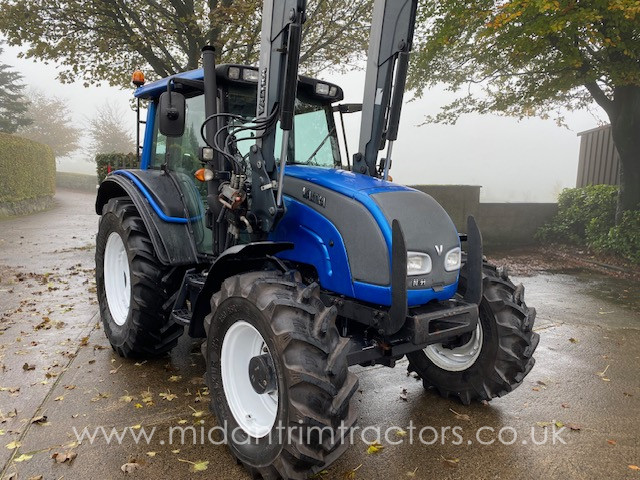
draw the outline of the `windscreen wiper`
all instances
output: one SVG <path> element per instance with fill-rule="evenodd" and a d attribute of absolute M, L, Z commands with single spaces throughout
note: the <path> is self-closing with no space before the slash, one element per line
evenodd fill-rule
<path fill-rule="evenodd" d="M 309 164 L 310 162 L 317 154 L 331 136 L 331 135 L 335 133 L 335 127 L 333 127 L 324 138 L 317 148 L 314 151 L 306 161 L 305 164 Z"/>

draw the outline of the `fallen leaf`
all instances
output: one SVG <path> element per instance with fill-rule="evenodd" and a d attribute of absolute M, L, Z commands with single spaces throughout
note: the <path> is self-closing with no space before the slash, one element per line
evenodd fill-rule
<path fill-rule="evenodd" d="M 58 452 L 54 452 L 51 456 L 52 460 L 53 459 L 58 463 L 66 463 L 64 462 L 72 463 L 75 458 L 77 457 L 77 453 L 73 451 L 69 451 L 62 453 Z"/>
<path fill-rule="evenodd" d="M 327 470 L 323 470 L 314 474 L 309 477 L 311 479 L 319 479 L 324 477 L 329 474 L 329 471 Z"/>
<path fill-rule="evenodd" d="M 114 369 L 110 370 L 109 374 L 114 374 L 118 373 L 118 372 L 123 365 L 122 363 L 121 365 Z"/>
<path fill-rule="evenodd" d="M 355 468 L 347 472 L 342 476 L 347 480 L 351 480 L 355 479 L 357 471 L 362 467 L 362 463 Z"/>
<path fill-rule="evenodd" d="M 410 471 L 406 472 L 406 476 L 412 478 L 416 476 L 416 473 L 418 469 L 418 467 L 417 467 L 412 471 Z"/>
<path fill-rule="evenodd" d="M 607 365 L 605 369 L 604 370 L 604 371 L 597 373 L 598 376 L 603 377 L 606 373 L 610 366 L 611 365 Z"/>
<path fill-rule="evenodd" d="M 133 406 L 137 409 L 143 408 L 143 405 L 139 403 L 137 403 Z"/>
<path fill-rule="evenodd" d="M 22 367 L 24 371 L 28 371 L 35 370 L 35 365 L 26 363 Z"/>
<path fill-rule="evenodd" d="M 563 403 L 561 404 L 562 408 L 570 408 L 570 405 L 567 403 Z"/>
<path fill-rule="evenodd" d="M 23 454 L 18 457 L 14 459 L 14 462 L 20 463 L 26 461 L 30 460 L 34 456 L 32 455 Z"/>
<path fill-rule="evenodd" d="M 396 430 L 396 436 L 401 437 L 405 437 L 407 434 L 407 432 L 401 429 L 397 429 L 399 430 Z"/>
<path fill-rule="evenodd" d="M 171 401 L 177 398 L 177 395 L 175 394 L 170 393 L 170 391 L 166 392 L 168 393 L 159 393 L 159 396 L 167 401 Z"/>
<path fill-rule="evenodd" d="M 640 467 L 636 465 L 628 465 L 629 469 L 636 471 L 640 471 Z"/>
<path fill-rule="evenodd" d="M 42 424 L 46 422 L 47 420 L 47 416 L 45 415 L 40 415 L 42 416 L 37 416 L 32 419 L 30 423 L 33 424 Z"/>
<path fill-rule="evenodd" d="M 176 450 L 172 450 L 172 453 L 176 454 L 180 453 L 180 449 L 174 449 Z"/>
<path fill-rule="evenodd" d="M 367 454 L 375 454 L 380 452 L 385 447 L 380 444 L 381 443 L 375 442 L 371 444 L 370 443 L 367 449 Z"/>
<path fill-rule="evenodd" d="M 119 399 L 120 402 L 129 403 L 133 401 L 133 397 L 129 395 L 123 395 L 125 396 L 121 396 Z"/>
<path fill-rule="evenodd" d="M 545 428 L 551 424 L 548 422 L 536 422 L 536 425 L 540 427 Z"/>
<path fill-rule="evenodd" d="M 21 446 L 21 443 L 17 441 L 14 441 L 6 445 L 6 448 L 12 450 L 17 448 Z"/>
<path fill-rule="evenodd" d="M 570 429 L 570 430 L 575 431 L 579 431 L 583 428 L 579 425 L 574 423 L 568 423 L 564 425 Z"/>
<path fill-rule="evenodd" d="M 404 401 L 408 401 L 407 395 L 407 391 L 406 388 L 403 388 L 400 395 L 400 399 L 402 399 Z"/>
<path fill-rule="evenodd" d="M 62 401 L 64 398 L 64 396 L 59 396 L 55 398 L 54 401 Z"/>
<path fill-rule="evenodd" d="M 38 476 L 29 477 L 29 479 L 27 480 L 43 480 L 43 476 L 42 475 L 38 475 Z"/>
<path fill-rule="evenodd" d="M 135 462 L 129 462 L 122 465 L 121 469 L 125 474 L 132 473 L 139 468 L 141 468 L 139 464 Z"/>
<path fill-rule="evenodd" d="M 189 406 L 189 408 L 193 411 L 192 416 L 196 418 L 199 418 L 203 416 L 205 412 L 200 410 L 195 410 L 193 407 Z"/>
<path fill-rule="evenodd" d="M 152 458 L 156 456 L 157 454 L 157 452 L 151 451 L 149 452 L 147 452 L 146 455 Z"/>
<path fill-rule="evenodd" d="M 609 445 L 613 445 L 613 446 L 617 445 L 617 441 L 610 439 L 606 441 Z"/>
<path fill-rule="evenodd" d="M 457 412 L 450 408 L 448 409 L 455 415 L 456 419 L 462 420 L 465 421 L 470 421 L 471 419 L 469 415 L 465 414 L 461 414 Z"/>
<path fill-rule="evenodd" d="M 179 382 L 182 378 L 183 377 L 178 375 L 174 375 L 170 377 L 169 377 L 168 381 L 171 382 Z"/>
<path fill-rule="evenodd" d="M 569 338 L 569 342 L 574 343 L 574 344 L 579 343 L 579 340 L 578 340 L 574 338 Z"/>
<path fill-rule="evenodd" d="M 561 428 L 565 426 L 565 424 L 564 423 L 560 421 L 556 421 L 555 424 L 555 425 L 557 428 Z"/>
<path fill-rule="evenodd" d="M 87 346 L 89 342 L 89 337 L 87 336 L 85 337 L 83 337 L 80 341 L 80 346 Z"/>
<path fill-rule="evenodd" d="M 459 458 L 445 458 L 445 457 L 441 455 L 441 457 L 445 465 L 455 468 L 457 467 L 460 460 Z"/>
<path fill-rule="evenodd" d="M 91 402 L 96 402 L 102 399 L 110 398 L 109 397 L 110 395 L 111 394 L 98 392 L 98 394 L 92 398 L 91 397 Z"/>
<path fill-rule="evenodd" d="M 191 467 L 192 472 L 197 472 L 207 470 L 209 462 L 210 461 L 198 461 L 194 463 L 193 463 Z"/>

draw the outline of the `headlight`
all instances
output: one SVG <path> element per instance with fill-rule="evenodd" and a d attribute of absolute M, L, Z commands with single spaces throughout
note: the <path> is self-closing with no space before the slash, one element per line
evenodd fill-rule
<path fill-rule="evenodd" d="M 444 264 L 446 271 L 451 272 L 460 269 L 461 265 L 461 260 L 462 256 L 460 247 L 456 247 L 448 252 L 445 257 Z"/>
<path fill-rule="evenodd" d="M 415 252 L 407 252 L 407 274 L 411 276 L 420 275 L 424 275 L 430 273 L 432 269 L 432 262 L 431 257 L 427 254 Z"/>

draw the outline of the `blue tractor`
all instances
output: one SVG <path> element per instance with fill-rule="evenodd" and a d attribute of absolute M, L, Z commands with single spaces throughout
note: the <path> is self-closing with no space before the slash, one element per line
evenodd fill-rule
<path fill-rule="evenodd" d="M 96 272 L 100 311 L 106 335 L 116 352 L 123 357 L 162 355 L 174 348 L 186 329 L 192 338 L 202 338 L 212 410 L 226 432 L 230 451 L 255 477 L 297 479 L 322 470 L 346 450 L 349 431 L 357 417 L 354 398 L 359 381 L 349 366 L 381 364 L 390 367 L 405 356 L 426 387 L 466 403 L 502 396 L 517 387 L 533 366 L 538 337 L 532 330 L 536 310 L 525 305 L 523 287 L 512 284 L 506 273 L 483 260 L 481 235 L 472 217 L 461 235 L 443 208 L 431 196 L 389 181 L 393 144 L 396 140 L 416 16 L 417 0 L 375 0 L 363 104 L 340 104 L 344 94 L 338 85 L 298 75 L 302 27 L 306 19 L 306 0 L 264 0 L 260 66 L 216 65 L 214 48 L 203 47 L 203 68 L 146 84 L 137 77 L 136 97 L 149 104 L 140 169 L 113 171 L 100 186 L 95 207 L 101 218 L 97 239 Z M 355 111 L 362 111 L 359 152 L 341 158 L 336 119 Z"/>

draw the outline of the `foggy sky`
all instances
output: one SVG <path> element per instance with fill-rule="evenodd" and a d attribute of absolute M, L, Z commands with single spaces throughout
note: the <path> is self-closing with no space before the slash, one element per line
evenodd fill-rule
<path fill-rule="evenodd" d="M 482 186 L 481 200 L 487 202 L 553 202 L 562 188 L 575 186 L 579 147 L 577 133 L 597 126 L 597 120 L 587 111 L 565 114 L 569 129 L 557 126 L 553 120 L 529 119 L 520 122 L 515 119 L 489 115 L 468 115 L 461 118 L 455 126 L 437 125 L 418 126 L 427 114 L 435 114 L 440 106 L 451 98 L 442 88 L 425 92 L 423 98 L 404 104 L 399 138 L 394 147 L 392 175 L 396 182 L 408 184 L 462 184 Z M 47 93 L 67 99 L 76 124 L 82 127 L 93 114 L 95 110 L 107 100 L 121 108 L 125 115 L 126 126 L 135 131 L 135 113 L 128 108 L 133 89 L 123 90 L 107 86 L 84 88 L 82 83 L 63 85 L 56 80 L 56 66 L 17 58 L 18 48 L 5 46 L 0 62 L 9 64 L 24 75 L 24 83 Z M 345 102 L 361 102 L 364 82 L 364 70 L 342 74 L 325 74 L 327 79 L 342 86 L 345 92 Z M 85 173 L 95 173 L 95 166 L 84 159 L 88 156 L 80 152 L 71 159 L 62 160 L 58 165 L 58 170 Z M 350 154 L 357 151 L 359 132 L 359 114 L 346 115 Z"/>

